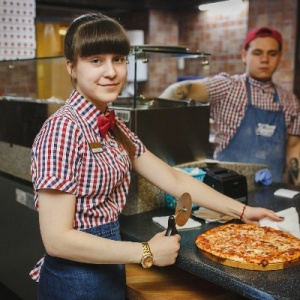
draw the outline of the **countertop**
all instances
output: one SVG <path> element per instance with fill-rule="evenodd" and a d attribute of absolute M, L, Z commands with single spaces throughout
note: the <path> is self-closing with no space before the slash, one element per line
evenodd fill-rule
<path fill-rule="evenodd" d="M 198 219 L 202 224 L 201 228 L 193 229 L 187 229 L 179 231 L 181 238 L 181 248 L 175 265 L 182 269 L 226 288 L 249 299 L 272 299 L 293 300 L 300 299 L 300 266 L 297 266 L 282 270 L 272 271 L 256 271 L 239 269 L 222 265 L 206 258 L 199 252 L 195 245 L 194 240 L 196 236 L 210 228 L 220 225 L 220 223 L 212 223 L 206 224 L 202 221 Z M 153 222 L 151 217 L 158 216 L 172 215 L 174 211 L 164 208 L 127 216 L 122 215 L 120 218 L 122 236 L 124 240 L 139 241 L 147 241 L 155 234 L 163 230 L 163 228 Z M 252 206 L 260 206 L 279 211 L 289 207 L 296 207 L 297 211 L 300 212 L 300 196 L 296 196 L 292 199 L 278 197 L 273 195 L 274 191 L 281 187 L 287 188 L 300 191 L 300 189 L 293 186 L 275 184 L 268 187 L 258 187 L 256 191 L 249 193 L 248 198 L 248 204 Z"/>

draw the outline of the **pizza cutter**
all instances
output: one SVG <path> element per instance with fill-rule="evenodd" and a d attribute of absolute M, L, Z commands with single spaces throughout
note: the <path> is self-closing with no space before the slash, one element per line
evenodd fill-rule
<path fill-rule="evenodd" d="M 175 215 L 170 216 L 168 220 L 168 227 L 165 235 L 168 236 L 174 235 L 178 233 L 177 228 L 176 230 L 176 225 L 181 226 L 185 225 L 189 218 L 191 214 L 192 208 L 192 204 L 191 197 L 189 193 L 183 193 L 178 200 L 175 211 Z"/>

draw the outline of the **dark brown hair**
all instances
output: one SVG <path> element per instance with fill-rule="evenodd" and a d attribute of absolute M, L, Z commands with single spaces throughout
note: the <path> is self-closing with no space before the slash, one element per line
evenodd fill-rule
<path fill-rule="evenodd" d="M 113 19 L 100 13 L 91 13 L 79 17 L 72 22 L 66 34 L 64 42 L 64 52 L 67 59 L 76 64 L 77 57 L 87 57 L 93 55 L 111 53 L 128 56 L 130 49 L 130 42 L 125 30 L 120 23 Z"/>
<path fill-rule="evenodd" d="M 64 41 L 64 51 L 66 59 L 70 60 L 73 66 L 76 66 L 78 57 L 86 57 L 98 54 L 105 54 L 112 53 L 127 56 L 130 50 L 130 42 L 125 30 L 119 22 L 114 19 L 100 13 L 90 13 L 81 16 L 74 20 L 67 31 Z M 132 162 L 136 150 L 134 145 L 124 132 L 116 125 L 113 130 L 113 134 L 117 142 L 123 145 L 129 156 Z M 76 82 L 72 77 L 72 83 L 75 88 Z"/>

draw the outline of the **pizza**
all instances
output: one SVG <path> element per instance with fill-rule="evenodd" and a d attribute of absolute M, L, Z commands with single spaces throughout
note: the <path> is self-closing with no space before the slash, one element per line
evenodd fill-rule
<path fill-rule="evenodd" d="M 237 224 L 229 223 L 209 230 L 197 236 L 195 240 L 196 245 L 203 255 L 222 264 L 234 267 L 255 270 L 274 270 L 286 268 L 300 264 L 300 239 L 286 232 L 268 227 L 262 227 L 252 224 Z"/>

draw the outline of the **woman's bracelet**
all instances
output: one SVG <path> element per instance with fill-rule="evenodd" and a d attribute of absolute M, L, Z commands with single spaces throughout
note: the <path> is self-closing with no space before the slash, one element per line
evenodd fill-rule
<path fill-rule="evenodd" d="M 246 207 L 246 205 L 244 205 L 242 212 L 240 216 L 240 220 L 244 219 L 243 218 Z"/>

